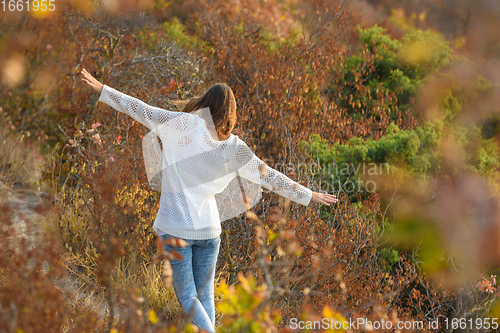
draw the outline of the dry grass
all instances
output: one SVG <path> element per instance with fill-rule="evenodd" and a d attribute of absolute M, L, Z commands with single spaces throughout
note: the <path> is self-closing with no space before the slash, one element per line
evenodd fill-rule
<path fill-rule="evenodd" d="M 64 265 L 70 274 L 67 284 L 76 294 L 74 301 L 104 316 L 109 315 L 109 306 L 105 290 L 111 286 L 103 286 L 97 275 L 99 264 L 99 252 L 92 240 L 98 230 L 92 222 L 92 217 L 86 208 L 84 200 L 76 192 L 70 205 L 65 206 L 61 213 L 54 213 L 49 217 L 44 225 L 46 234 L 55 236 L 58 240 L 63 258 Z M 161 264 L 147 263 L 135 257 L 123 256 L 117 258 L 117 263 L 113 271 L 110 282 L 115 293 L 122 295 L 124 300 L 133 299 L 140 303 L 140 309 L 152 309 L 162 318 L 168 322 L 181 318 L 182 312 L 172 288 L 165 285 L 161 278 Z M 121 312 L 120 299 L 116 305 L 117 316 L 127 315 Z"/>

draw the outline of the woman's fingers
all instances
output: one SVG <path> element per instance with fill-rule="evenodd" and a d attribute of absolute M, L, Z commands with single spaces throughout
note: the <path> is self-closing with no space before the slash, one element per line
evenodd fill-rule
<path fill-rule="evenodd" d="M 99 93 L 102 91 L 103 84 L 101 83 L 96 79 L 89 73 L 84 69 L 82 69 L 81 73 L 83 76 L 82 81 L 86 83 L 92 87 L 93 89 L 94 90 Z"/>
<path fill-rule="evenodd" d="M 84 69 L 82 72 L 83 75 L 88 83 L 92 83 L 95 84 L 97 80 L 90 74 Z"/>
<path fill-rule="evenodd" d="M 335 194 L 329 194 L 325 193 L 313 192 L 312 201 L 315 202 L 329 206 L 330 206 L 330 203 L 334 203 L 338 202 L 338 200 Z"/>
<path fill-rule="evenodd" d="M 328 201 L 332 202 L 337 201 L 337 198 L 335 194 L 331 195 L 333 194 L 321 193 L 322 199 Z"/>
<path fill-rule="evenodd" d="M 328 206 L 329 206 L 329 203 L 336 203 L 338 200 L 335 195 L 326 194 L 322 194 L 321 199 L 323 201 L 322 203 Z"/>
<path fill-rule="evenodd" d="M 94 88 L 95 84 L 87 79 L 86 78 L 82 78 L 81 80 L 86 83 L 93 88 Z"/>
<path fill-rule="evenodd" d="M 91 84 L 93 78 L 84 68 L 81 72 L 81 73 L 83 76 L 82 81 L 87 82 L 85 83 Z"/>
<path fill-rule="evenodd" d="M 90 75 L 84 68 L 81 72 L 84 77 L 88 79 L 92 76 Z"/>

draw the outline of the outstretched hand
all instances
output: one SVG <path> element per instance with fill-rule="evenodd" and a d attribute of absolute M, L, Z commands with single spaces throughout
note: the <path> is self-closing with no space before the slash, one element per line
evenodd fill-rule
<path fill-rule="evenodd" d="M 101 83 L 96 79 L 89 73 L 84 69 L 80 72 L 83 76 L 83 78 L 81 80 L 89 85 L 92 89 L 98 93 L 100 93 L 102 92 L 103 84 Z"/>
<path fill-rule="evenodd" d="M 330 206 L 330 203 L 336 203 L 338 200 L 335 194 L 320 193 L 316 192 L 312 192 L 312 195 L 311 202 L 315 202 L 329 206 Z"/>

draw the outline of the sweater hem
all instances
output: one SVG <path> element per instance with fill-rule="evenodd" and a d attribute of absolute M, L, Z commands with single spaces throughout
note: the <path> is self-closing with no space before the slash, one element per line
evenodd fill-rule
<path fill-rule="evenodd" d="M 216 237 L 220 235 L 222 231 L 221 228 L 218 228 L 206 231 L 188 230 L 182 230 L 173 228 L 163 227 L 161 229 L 157 227 L 153 227 L 154 231 L 159 235 L 159 231 L 172 236 L 184 239 L 199 240 L 211 239 Z"/>

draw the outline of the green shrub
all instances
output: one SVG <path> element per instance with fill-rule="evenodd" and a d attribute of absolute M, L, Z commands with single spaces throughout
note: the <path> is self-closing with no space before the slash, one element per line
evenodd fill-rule
<path fill-rule="evenodd" d="M 391 116 L 391 121 L 399 118 L 398 111 L 404 112 L 409 110 L 418 91 L 427 76 L 451 64 L 453 59 L 450 47 L 437 33 L 417 30 L 404 36 L 400 42 L 383 33 L 386 29 L 376 26 L 365 29 L 358 28 L 359 34 L 359 49 L 356 54 L 344 57 L 344 61 L 340 61 L 338 67 L 333 69 L 334 77 L 332 84 L 327 93 L 340 107 L 345 108 L 350 115 L 355 118 L 364 117 L 368 114 L 379 116 L 385 109 Z"/>

